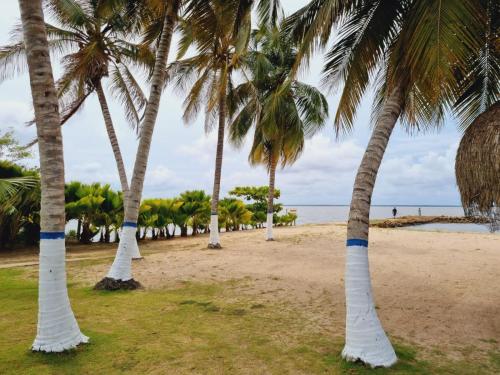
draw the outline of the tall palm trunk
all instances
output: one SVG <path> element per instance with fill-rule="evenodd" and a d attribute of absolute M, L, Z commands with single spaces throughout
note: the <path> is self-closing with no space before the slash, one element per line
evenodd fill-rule
<path fill-rule="evenodd" d="M 277 160 L 272 159 L 269 171 L 269 185 L 268 200 L 267 215 L 267 219 L 266 240 L 270 241 L 274 240 L 273 235 L 273 217 L 274 207 L 273 200 L 274 202 L 275 180 L 276 168 L 277 164 Z"/>
<path fill-rule="evenodd" d="M 124 209 L 126 209 L 128 196 L 129 196 L 129 186 L 123 159 L 114 127 L 103 88 L 100 79 L 95 86 L 102 112 L 106 129 L 116 163 L 120 181 L 123 194 L 124 205 Z M 133 246 L 132 253 L 132 259 L 138 259 L 142 258 L 139 251 L 139 248 L 136 241 L 131 245 Z"/>
<path fill-rule="evenodd" d="M 64 164 L 62 138 L 57 94 L 55 89 L 42 8 L 41 0 L 19 0 L 28 65 L 33 102 L 35 113 L 40 160 L 41 190 L 39 288 L 39 302 L 37 335 L 31 349 L 38 351 L 51 352 L 60 352 L 75 347 L 81 343 L 87 342 L 88 338 L 81 333 L 71 308 L 67 292 L 65 262 L 65 211 L 64 188 Z"/>
<path fill-rule="evenodd" d="M 172 36 L 177 20 L 180 0 L 168 1 L 166 13 L 155 62 L 151 84 L 151 90 L 141 129 L 141 134 L 134 167 L 129 196 L 126 202 L 125 217 L 122 234 L 120 238 L 120 243 L 116 257 L 107 276 L 112 279 L 124 281 L 132 279 L 131 262 L 135 234 L 136 232 L 140 204 L 153 132 L 158 112 L 162 91 L 166 76 L 166 67 Z"/>
<path fill-rule="evenodd" d="M 224 91 L 219 101 L 219 118 L 218 133 L 216 154 L 215 167 L 213 190 L 211 205 L 211 213 L 210 232 L 208 248 L 219 249 L 221 248 L 219 236 L 218 215 L 218 206 L 220 190 L 221 172 L 223 157 L 224 138 L 226 118 L 226 96 Z"/>
<path fill-rule="evenodd" d="M 345 286 L 346 294 L 346 343 L 342 353 L 343 357 L 351 361 L 360 360 L 372 366 L 380 366 L 389 367 L 397 361 L 394 350 L 381 325 L 376 312 L 372 294 L 372 290 L 369 270 L 368 249 L 369 216 L 371 199 L 378 171 L 391 134 L 402 110 L 404 99 L 401 88 L 397 86 L 387 98 L 380 116 L 377 120 L 371 137 L 355 179 L 347 229 L 347 244 Z"/>

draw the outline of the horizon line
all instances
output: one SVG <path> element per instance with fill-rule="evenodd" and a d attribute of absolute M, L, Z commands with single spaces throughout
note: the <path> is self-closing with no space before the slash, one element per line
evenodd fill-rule
<path fill-rule="evenodd" d="M 462 208 L 462 205 L 446 205 L 426 204 L 420 204 L 422 205 L 414 204 L 372 204 L 371 207 L 458 207 Z M 283 206 L 296 206 L 301 207 L 299 206 L 306 207 L 308 206 L 313 207 L 349 207 L 351 204 L 293 204 L 283 203 Z"/>

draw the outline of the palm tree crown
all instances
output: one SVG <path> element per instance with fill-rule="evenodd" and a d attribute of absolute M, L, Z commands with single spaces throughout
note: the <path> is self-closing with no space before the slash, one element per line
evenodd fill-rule
<path fill-rule="evenodd" d="M 154 53 L 145 44 L 136 44 L 126 40 L 134 30 L 134 9 L 129 6 L 127 1 L 123 0 L 98 2 L 87 0 L 82 1 L 70 0 L 64 2 L 52 0 L 46 5 L 50 15 L 55 24 L 46 23 L 49 48 L 53 54 L 62 55 L 63 74 L 56 84 L 61 104 L 61 123 L 64 124 L 83 104 L 86 98 L 95 91 L 103 78 L 110 77 L 110 89 L 123 104 L 127 120 L 137 130 L 141 118 L 140 111 L 144 108 L 147 101 L 141 88 L 132 71 L 132 66 L 149 72 L 154 61 Z M 13 31 L 13 43 L 0 49 L 0 79 L 5 79 L 25 70 L 26 53 L 21 28 L 17 26 Z"/>
<path fill-rule="evenodd" d="M 237 87 L 228 95 L 234 116 L 230 128 L 230 139 L 238 146 L 254 124 L 255 126 L 254 137 L 249 159 L 252 164 L 263 164 L 270 168 L 279 161 L 283 167 L 295 162 L 303 150 L 304 138 L 312 135 L 322 128 L 328 115 L 328 102 L 318 89 L 295 79 L 291 81 L 287 79 L 293 67 L 298 51 L 289 37 L 276 26 L 270 27 L 263 26 L 261 29 L 254 31 L 251 50 L 245 60 L 243 69 L 248 80 Z"/>

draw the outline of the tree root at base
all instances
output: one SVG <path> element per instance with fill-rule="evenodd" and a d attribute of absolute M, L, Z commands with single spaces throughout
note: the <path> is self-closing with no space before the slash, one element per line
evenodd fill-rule
<path fill-rule="evenodd" d="M 106 290 L 110 291 L 121 290 L 133 290 L 138 289 L 143 287 L 139 282 L 132 279 L 126 281 L 113 279 L 114 278 L 105 277 L 94 286 L 94 290 Z"/>

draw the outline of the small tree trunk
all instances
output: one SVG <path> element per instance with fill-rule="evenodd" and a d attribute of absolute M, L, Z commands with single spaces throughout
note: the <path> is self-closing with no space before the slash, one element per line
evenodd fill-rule
<path fill-rule="evenodd" d="M 217 249 L 221 249 L 218 222 L 218 207 L 220 188 L 221 172 L 223 156 L 224 138 L 226 118 L 226 95 L 224 91 L 221 95 L 219 102 L 219 119 L 218 132 L 214 179 L 213 190 L 211 205 L 211 211 L 210 232 L 208 248 Z"/>
<path fill-rule="evenodd" d="M 124 210 L 127 208 L 127 201 L 130 193 L 127 176 L 121 152 L 108 106 L 104 91 L 100 79 L 96 84 L 96 90 L 101 108 L 108 137 L 110 142 L 117 167 L 121 186 L 123 194 Z M 142 259 L 136 239 L 134 244 L 132 242 L 132 259 Z"/>
<path fill-rule="evenodd" d="M 63 148 L 57 92 L 54 83 L 41 0 L 19 0 L 24 40 L 26 50 L 33 104 L 35 115 L 39 151 L 41 180 L 40 243 L 38 310 L 38 322 L 37 335 L 31 348 L 36 351 L 51 352 L 59 352 L 73 348 L 82 343 L 88 342 L 88 338 L 81 333 L 71 308 L 67 290 L 65 264 L 65 208 L 64 185 L 64 165 Z"/>
<path fill-rule="evenodd" d="M 188 235 L 188 229 L 187 225 L 183 225 L 179 228 L 181 228 L 181 237 L 187 237 Z"/>
<path fill-rule="evenodd" d="M 351 361 L 360 360 L 374 367 L 379 366 L 389 367 L 397 361 L 394 350 L 381 325 L 377 315 L 373 299 L 368 259 L 368 247 L 369 215 L 371 200 L 377 174 L 391 134 L 399 117 L 404 103 L 404 99 L 401 88 L 397 86 L 386 100 L 380 116 L 377 120 L 371 137 L 357 173 L 354 185 L 347 229 L 347 248 L 345 281 L 346 299 L 346 343 L 342 353 L 343 357 Z"/>
<path fill-rule="evenodd" d="M 119 176 L 121 186 L 124 196 L 124 202 L 126 202 L 127 197 L 129 190 L 128 182 L 125 168 L 122 156 L 117 137 L 115 132 L 114 127 L 107 103 L 104 91 L 101 84 L 100 79 L 95 85 L 95 86 L 102 112 L 106 129 L 113 153 L 115 160 Z M 124 208 L 127 206 L 124 204 Z"/>
<path fill-rule="evenodd" d="M 78 219 L 77 224 L 77 226 L 76 237 L 78 241 L 80 240 L 81 230 L 81 219 Z"/>
<path fill-rule="evenodd" d="M 275 179 L 277 160 L 272 159 L 269 171 L 269 186 L 268 199 L 267 214 L 266 237 L 267 241 L 274 241 L 273 234 L 273 224 L 274 202 Z"/>
<path fill-rule="evenodd" d="M 110 243 L 110 230 L 109 226 L 105 226 L 105 230 L 104 241 L 106 243 Z"/>
<path fill-rule="evenodd" d="M 124 227 L 129 226 L 135 229 L 137 225 L 140 204 L 151 143 L 158 112 L 163 87 L 165 82 L 166 74 L 166 68 L 173 31 L 177 23 L 180 0 L 167 1 L 167 9 L 165 15 L 162 32 L 157 51 L 151 82 L 151 89 L 143 120 L 130 189 L 130 193 L 126 203 Z M 124 231 L 120 239 L 120 243 L 116 257 L 107 276 L 112 279 L 125 281 L 132 279 L 131 262 L 134 246 L 133 239 L 134 231 Z"/>

